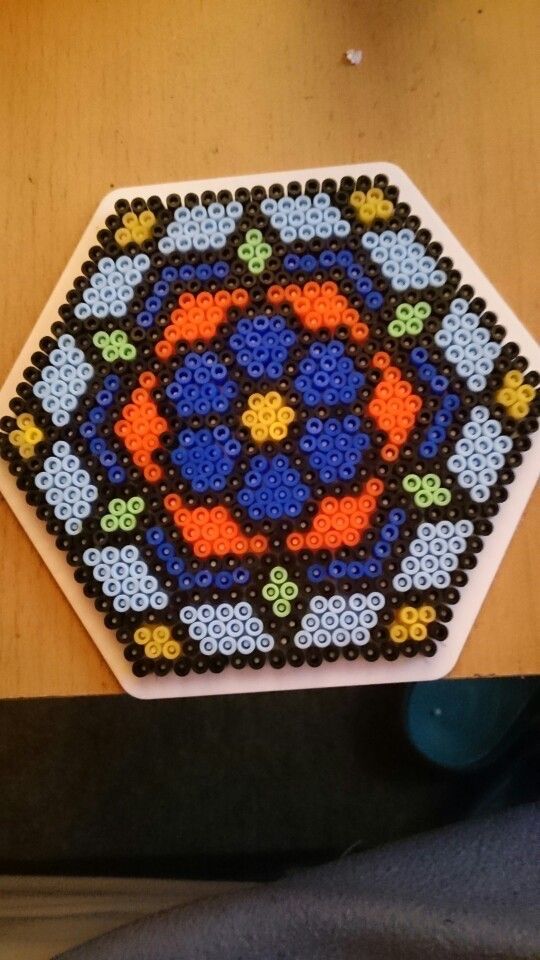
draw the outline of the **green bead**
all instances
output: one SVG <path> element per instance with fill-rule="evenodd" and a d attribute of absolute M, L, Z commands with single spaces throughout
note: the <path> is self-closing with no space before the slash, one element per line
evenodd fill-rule
<path fill-rule="evenodd" d="M 271 246 L 266 243 L 259 243 L 256 247 L 255 251 L 255 255 L 263 260 L 267 260 L 271 256 L 272 250 Z"/>
<path fill-rule="evenodd" d="M 414 309 L 414 313 L 417 318 L 423 321 L 428 319 L 431 314 L 431 308 L 430 304 L 424 301 L 420 301 L 415 305 Z"/>
<path fill-rule="evenodd" d="M 250 243 L 244 243 L 239 246 L 238 250 L 238 254 L 239 258 L 245 261 L 249 261 L 253 257 L 255 253 L 255 249 Z"/>
<path fill-rule="evenodd" d="M 125 343 L 127 343 L 127 336 L 125 332 L 121 330 L 117 329 L 110 334 L 110 343 L 116 346 L 120 346 Z"/>
<path fill-rule="evenodd" d="M 275 601 L 272 608 L 275 615 L 281 618 L 288 616 L 291 612 L 291 606 L 288 600 L 280 599 Z"/>
<path fill-rule="evenodd" d="M 270 602 L 276 601 L 279 599 L 280 593 L 279 589 L 277 585 L 273 583 L 269 583 L 264 586 L 262 590 L 262 594 L 263 598 Z"/>
<path fill-rule="evenodd" d="M 136 517 L 129 513 L 126 513 L 121 516 L 118 519 L 119 526 L 121 530 L 126 531 L 132 531 L 136 526 Z"/>
<path fill-rule="evenodd" d="M 402 320 L 396 319 L 390 322 L 387 329 L 390 336 L 398 338 L 404 335 L 406 331 L 405 323 Z"/>
<path fill-rule="evenodd" d="M 281 584 L 287 581 L 288 575 L 286 569 L 280 566 L 275 566 L 270 572 L 270 579 L 273 583 L 277 584 Z"/>
<path fill-rule="evenodd" d="M 396 309 L 396 318 L 405 322 L 412 318 L 414 314 L 413 308 L 410 304 L 406 303 L 401 303 Z"/>
<path fill-rule="evenodd" d="M 245 236 L 246 242 L 251 245 L 255 246 L 263 241 L 263 236 L 260 230 L 253 228 L 248 230 Z"/>
<path fill-rule="evenodd" d="M 126 507 L 128 512 L 134 515 L 142 513 L 145 507 L 144 500 L 138 496 L 134 496 L 127 501 Z"/>
<path fill-rule="evenodd" d="M 403 487 L 405 491 L 410 493 L 414 493 L 420 490 L 422 485 L 422 481 L 420 477 L 414 474 L 409 474 L 404 477 L 402 483 Z"/>
<path fill-rule="evenodd" d="M 441 484 L 440 478 L 434 474 L 426 474 L 423 479 L 423 484 L 424 488 L 428 490 L 433 491 L 439 488 Z"/>
<path fill-rule="evenodd" d="M 283 584 L 281 588 L 281 596 L 285 599 L 289 601 L 295 599 L 298 595 L 298 588 L 296 584 L 292 582 L 288 582 Z"/>
<path fill-rule="evenodd" d="M 135 359 L 137 354 L 136 348 L 130 343 L 126 343 L 120 347 L 120 357 L 127 361 L 131 361 Z"/>
<path fill-rule="evenodd" d="M 123 515 L 126 511 L 127 507 L 126 503 L 123 499 L 119 498 L 114 498 L 109 502 L 108 508 L 110 513 L 115 516 L 119 516 Z"/>
<path fill-rule="evenodd" d="M 101 529 L 105 532 L 113 532 L 117 530 L 119 525 L 119 521 L 117 517 L 110 514 L 105 514 L 101 519 L 100 523 Z"/>
<path fill-rule="evenodd" d="M 417 317 L 413 317 L 408 320 L 406 326 L 406 330 L 408 334 L 414 336 L 418 335 L 422 332 L 423 328 L 423 322 Z"/>
<path fill-rule="evenodd" d="M 434 503 L 438 506 L 446 506 L 450 503 L 452 499 L 450 489 L 449 491 L 446 487 L 442 487 L 434 491 L 433 496 Z"/>
<path fill-rule="evenodd" d="M 106 332 L 102 331 L 97 331 L 94 335 L 92 339 L 95 346 L 101 349 L 109 344 L 109 336 Z"/>
<path fill-rule="evenodd" d="M 103 357 L 106 361 L 110 362 L 114 362 L 119 356 L 118 350 L 115 346 L 111 345 L 107 345 L 102 351 Z"/>
<path fill-rule="evenodd" d="M 255 275 L 259 274 L 263 271 L 265 266 L 264 261 L 259 258 L 255 256 L 248 261 L 248 267 L 251 273 Z"/>
<path fill-rule="evenodd" d="M 414 501 L 417 507 L 424 509 L 433 504 L 433 497 L 431 493 L 427 490 L 423 488 L 417 491 L 414 497 Z"/>

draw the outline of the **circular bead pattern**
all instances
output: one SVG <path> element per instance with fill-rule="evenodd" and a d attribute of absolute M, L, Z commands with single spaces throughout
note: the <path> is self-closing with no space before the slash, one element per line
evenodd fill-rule
<path fill-rule="evenodd" d="M 370 255 L 372 262 L 379 266 L 384 277 L 389 280 L 393 290 L 401 294 L 409 289 L 424 290 L 430 286 L 435 288 L 442 287 L 447 279 L 446 273 L 437 267 L 436 260 L 427 254 L 425 246 L 417 240 L 413 231 L 405 227 L 397 232 L 386 230 L 379 234 L 368 230 L 362 237 L 362 246 Z"/>
<path fill-rule="evenodd" d="M 231 402 L 237 395 L 238 389 L 236 384 L 230 380 L 226 367 L 221 363 L 215 353 L 207 350 L 202 354 L 191 352 L 186 355 L 182 367 L 175 371 L 174 382 L 167 386 L 166 395 L 175 403 L 178 416 L 189 417 L 196 414 L 205 416 L 213 412 L 222 414 L 228 410 Z"/>
<path fill-rule="evenodd" d="M 171 254 L 175 251 L 186 253 L 192 251 L 203 252 L 221 250 L 226 246 L 227 240 L 235 231 L 237 222 L 242 215 L 243 209 L 241 203 L 231 200 L 226 206 L 216 202 L 209 205 L 197 204 L 193 207 L 179 206 L 174 213 L 174 218 L 167 228 L 167 234 L 158 241 L 158 248 L 162 254 Z"/>
<path fill-rule="evenodd" d="M 356 415 L 348 415 L 342 421 L 332 418 L 323 421 L 317 418 L 310 418 L 306 425 L 306 434 L 300 439 L 300 449 L 309 456 L 309 465 L 317 471 L 321 481 L 325 484 L 352 480 L 356 473 L 356 468 L 362 459 L 363 453 L 370 445 L 370 437 L 361 431 L 361 421 Z"/>
<path fill-rule="evenodd" d="M 473 393 L 477 393 L 485 389 L 488 375 L 492 372 L 495 363 L 501 352 L 500 344 L 492 340 L 488 329 L 480 324 L 480 319 L 477 314 L 469 310 L 469 304 L 462 298 L 457 298 L 450 304 L 450 311 L 443 319 L 441 327 L 435 334 L 435 343 L 444 350 L 445 359 L 455 366 L 457 374 L 466 381 L 467 388 Z"/>
<path fill-rule="evenodd" d="M 384 175 L 282 185 L 117 202 L 63 304 L 49 335 L 40 341 L 0 427 L 0 451 L 16 483 L 70 565 L 85 596 L 96 605 L 137 677 L 247 669 L 312 667 L 335 660 L 432 656 L 446 639 L 452 615 L 538 425 L 538 377 L 498 321 Z"/>
<path fill-rule="evenodd" d="M 201 493 L 210 490 L 219 491 L 224 489 L 227 478 L 232 471 L 241 449 L 240 443 L 232 437 L 230 429 L 225 426 L 218 426 L 211 430 L 204 428 L 197 431 L 186 429 L 180 433 L 178 447 L 172 451 L 171 460 L 179 468 L 183 478 L 189 482 L 194 491 Z"/>
<path fill-rule="evenodd" d="M 308 355 L 299 365 L 300 374 L 295 381 L 296 389 L 302 393 L 305 404 L 310 408 L 321 404 L 326 406 L 351 405 L 364 381 L 364 375 L 355 368 L 351 358 L 344 356 L 344 344 L 338 340 L 327 343 L 315 343 L 311 345 Z"/>
<path fill-rule="evenodd" d="M 251 319 L 243 318 L 238 322 L 235 333 L 230 340 L 230 346 L 234 350 L 238 364 L 246 370 L 247 375 L 255 381 L 264 377 L 270 380 L 274 380 L 282 376 L 284 367 L 289 351 L 296 339 L 295 335 L 286 325 L 285 319 L 280 316 L 269 316 L 262 314 Z"/>
<path fill-rule="evenodd" d="M 69 423 L 71 415 L 76 408 L 80 397 L 86 392 L 89 380 L 94 376 L 94 368 L 85 358 L 83 351 L 76 346 L 74 338 L 68 334 L 63 334 L 55 347 L 49 354 L 49 362 L 42 369 L 41 376 L 34 385 L 33 390 L 34 396 L 40 400 L 43 410 L 51 415 L 52 422 L 57 427 L 65 426 Z"/>
<path fill-rule="evenodd" d="M 297 197 L 285 196 L 278 199 L 267 198 L 261 202 L 261 211 L 270 218 L 271 227 L 279 231 L 280 239 L 285 243 L 291 243 L 297 240 L 309 241 L 315 238 L 328 239 L 333 236 L 344 238 L 350 234 L 350 223 L 342 218 L 339 208 L 332 204 L 327 194 L 319 192 L 313 197 L 302 195 Z"/>

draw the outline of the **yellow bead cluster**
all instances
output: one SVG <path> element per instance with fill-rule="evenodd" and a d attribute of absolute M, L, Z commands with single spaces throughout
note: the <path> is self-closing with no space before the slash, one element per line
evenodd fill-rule
<path fill-rule="evenodd" d="M 393 622 L 389 629 L 390 639 L 396 643 L 403 643 L 409 640 L 419 642 L 426 639 L 427 635 L 427 625 L 435 620 L 436 616 L 436 611 L 431 605 L 425 605 L 418 608 L 410 606 L 403 606 L 397 611 Z"/>
<path fill-rule="evenodd" d="M 503 385 L 497 392 L 495 396 L 495 400 L 506 408 L 510 416 L 517 420 L 522 419 L 529 414 L 530 404 L 535 397 L 536 391 L 531 385 L 523 383 L 523 375 L 521 371 L 514 369 L 507 372 L 503 380 Z"/>
<path fill-rule="evenodd" d="M 146 240 L 152 238 L 153 230 L 156 220 L 154 214 L 149 210 L 144 210 L 139 216 L 132 212 L 127 212 L 122 218 L 122 222 L 123 226 L 116 231 L 115 235 L 115 239 L 119 246 L 123 247 L 132 241 L 140 245 Z"/>
<path fill-rule="evenodd" d="M 265 395 L 259 394 L 252 394 L 248 400 L 248 408 L 242 415 L 242 424 L 249 428 L 253 441 L 261 443 L 267 441 L 281 441 L 287 436 L 288 428 L 295 416 L 294 410 L 285 404 L 279 393 L 272 391 Z"/>
<path fill-rule="evenodd" d="M 42 430 L 36 426 L 33 416 L 28 413 L 23 413 L 16 418 L 17 428 L 9 433 L 9 439 L 12 444 L 19 449 L 20 456 L 24 459 L 28 459 L 34 455 L 35 445 L 44 439 L 44 434 Z"/>
<path fill-rule="evenodd" d="M 360 222 L 367 226 L 371 225 L 375 219 L 388 220 L 394 212 L 394 207 L 391 201 L 385 198 L 383 191 L 379 188 L 374 187 L 370 189 L 365 194 L 361 191 L 356 191 L 350 195 L 349 201 L 355 210 L 357 218 Z"/>
<path fill-rule="evenodd" d="M 134 633 L 134 639 L 137 644 L 144 646 L 144 651 L 146 656 L 151 659 L 156 659 L 162 656 L 166 659 L 171 660 L 175 660 L 181 655 L 181 645 L 171 637 L 171 633 L 169 627 L 165 625 L 160 625 L 152 627 L 140 627 Z"/>

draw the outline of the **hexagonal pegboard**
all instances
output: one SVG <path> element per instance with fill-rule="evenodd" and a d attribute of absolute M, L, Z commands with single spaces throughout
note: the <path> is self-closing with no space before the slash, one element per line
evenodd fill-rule
<path fill-rule="evenodd" d="M 398 167 L 382 163 L 140 187 L 113 191 L 102 200 L 0 393 L 0 483 L 3 494 L 123 687 L 137 697 L 151 698 L 434 679 L 447 673 L 455 663 L 537 478 L 538 350 L 534 341 L 407 176 Z"/>

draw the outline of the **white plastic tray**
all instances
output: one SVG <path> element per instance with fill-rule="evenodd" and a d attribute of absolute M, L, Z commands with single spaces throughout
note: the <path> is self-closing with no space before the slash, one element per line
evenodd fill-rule
<path fill-rule="evenodd" d="M 196 696 L 430 680 L 439 678 L 452 671 L 537 480 L 540 431 L 533 436 L 533 445 L 518 470 L 507 499 L 494 520 L 494 529 L 476 567 L 469 574 L 469 581 L 453 611 L 447 640 L 439 644 L 436 656 L 369 663 L 360 658 L 352 662 L 323 663 L 319 668 L 286 666 L 278 671 L 268 666 L 258 671 L 247 668 L 240 671 L 229 668 L 222 673 L 197 675 L 136 678 L 123 655 L 123 648 L 104 624 L 92 601 L 84 595 L 64 557 L 17 487 L 4 461 L 0 460 L 0 490 L 113 672 L 127 693 L 143 699 Z M 540 350 L 532 337 L 407 175 L 398 166 L 382 162 L 374 163 L 295 170 L 114 189 L 102 199 L 75 249 L 0 392 L 0 417 L 9 414 L 9 404 L 31 355 L 58 316 L 58 308 L 62 303 L 107 216 L 114 212 L 114 203 L 121 198 L 132 199 L 139 196 L 197 193 L 207 190 L 230 189 L 298 180 L 333 178 L 338 180 L 345 175 L 371 177 L 383 173 L 399 188 L 400 196 L 443 246 L 443 255 L 451 257 L 464 279 L 496 314 L 533 369 L 540 369 Z M 18 570 L 17 575 L 23 579 L 26 571 Z"/>

